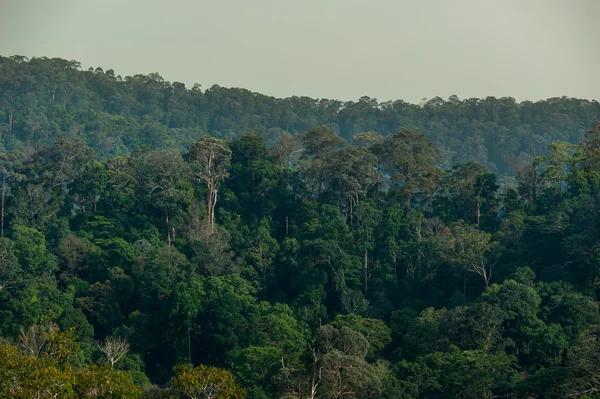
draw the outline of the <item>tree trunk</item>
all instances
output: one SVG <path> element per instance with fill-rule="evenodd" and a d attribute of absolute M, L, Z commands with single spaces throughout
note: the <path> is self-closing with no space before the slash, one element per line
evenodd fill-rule
<path fill-rule="evenodd" d="M 4 225 L 5 205 L 5 194 L 6 180 L 6 176 L 4 173 L 2 181 L 1 203 L 1 207 L 0 228 L 0 238 L 4 237 Z"/>
<path fill-rule="evenodd" d="M 364 256 L 364 283 L 365 293 L 365 297 L 367 297 L 368 293 L 368 252 L 366 248 L 365 247 Z"/>
<path fill-rule="evenodd" d="M 207 221 L 209 225 L 209 235 L 214 232 L 214 211 L 216 203 L 217 197 L 217 191 L 215 187 L 214 183 L 210 182 L 207 184 L 208 188 L 207 209 Z"/>
<path fill-rule="evenodd" d="M 485 286 L 486 290 L 489 286 L 489 282 L 491 278 L 491 271 L 489 275 L 488 275 L 487 271 L 484 266 L 482 269 L 482 277 L 484 281 Z"/>
<path fill-rule="evenodd" d="M 192 364 L 192 353 L 191 342 L 190 331 L 190 327 L 188 327 L 187 330 L 188 348 L 188 360 L 189 364 Z"/>
<path fill-rule="evenodd" d="M 289 219 L 287 214 L 285 217 L 285 236 L 287 237 L 289 233 Z"/>
<path fill-rule="evenodd" d="M 477 225 L 478 231 L 480 231 L 480 227 L 481 209 L 481 196 L 480 194 L 477 198 L 477 215 L 476 213 L 477 219 Z"/>
<path fill-rule="evenodd" d="M 309 343 L 309 349 L 311 350 L 313 357 L 312 373 L 311 380 L 311 391 L 310 398 L 315 399 L 317 396 L 317 388 L 320 382 L 321 376 L 321 370 L 317 367 L 320 359 L 320 352 L 314 348 L 312 348 Z M 300 393 L 300 388 L 299 391 Z"/>
<path fill-rule="evenodd" d="M 12 134 L 13 132 L 13 110 L 9 111 L 9 133 Z"/>
<path fill-rule="evenodd" d="M 532 197 L 532 201 L 535 205 L 536 201 L 537 195 L 537 168 L 534 163 L 533 168 L 533 178 Z"/>
<path fill-rule="evenodd" d="M 311 379 L 311 394 L 310 398 L 313 399 L 315 399 L 317 394 L 317 390 L 318 382 L 315 381 L 315 379 L 314 374 L 313 377 Z"/>
<path fill-rule="evenodd" d="M 353 222 L 353 200 L 354 199 L 350 198 L 349 203 L 349 218 L 350 226 L 352 226 Z"/>
<path fill-rule="evenodd" d="M 171 247 L 171 234 L 169 228 L 169 215 L 167 210 L 165 210 L 165 221 L 167 230 L 168 246 L 169 247 Z"/>
<path fill-rule="evenodd" d="M 214 191 L 212 204 L 211 217 L 211 222 L 210 226 L 211 230 L 210 229 L 211 234 L 214 233 L 215 215 L 215 210 L 217 199 L 217 191 L 216 189 L 212 190 Z"/>
<path fill-rule="evenodd" d="M 378 177 L 375 184 L 375 207 L 378 208 L 379 198 L 379 184 L 380 182 Z M 377 157 L 377 171 L 379 174 L 381 167 L 381 163 L 379 157 Z"/>
<path fill-rule="evenodd" d="M 397 287 L 398 283 L 398 279 L 397 264 L 397 258 L 395 250 L 393 252 L 394 268 L 394 272 L 395 284 Z"/>
<path fill-rule="evenodd" d="M 207 220 L 209 227 L 209 231 L 210 229 L 211 219 L 212 199 L 212 195 L 213 195 L 211 186 L 209 184 L 208 188 L 207 205 Z"/>

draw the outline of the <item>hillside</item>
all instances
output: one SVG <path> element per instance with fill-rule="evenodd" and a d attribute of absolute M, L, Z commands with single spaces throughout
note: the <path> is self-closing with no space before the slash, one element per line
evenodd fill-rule
<path fill-rule="evenodd" d="M 511 98 L 459 99 L 453 96 L 446 100 L 434 98 L 421 105 L 410 104 L 400 100 L 380 103 L 375 99 L 364 97 L 355 102 L 297 97 L 279 99 L 242 89 L 214 86 L 204 91 L 199 85 L 187 89 L 184 84 L 166 82 L 157 74 L 128 76 L 123 78 L 111 70 L 94 69 L 82 70 L 78 62 L 59 59 L 14 57 L 0 57 L 0 150 L 22 149 L 26 145 L 37 145 L 50 142 L 61 136 L 78 136 L 104 156 L 122 155 L 141 145 L 157 148 L 176 148 L 183 151 L 202 134 L 232 140 L 249 131 L 255 131 L 271 145 L 285 132 L 297 135 L 317 125 L 325 125 L 348 141 L 355 133 L 373 131 L 381 134 L 396 133 L 403 127 L 415 127 L 424 132 L 442 151 L 441 166 L 448 168 L 458 162 L 475 161 L 502 175 L 512 172 L 507 160 L 522 153 L 542 153 L 552 141 L 576 142 L 600 119 L 599 102 L 566 98 L 556 98 L 535 102 L 517 102 Z"/>
<path fill-rule="evenodd" d="M 237 89 L 186 90 L 182 85 L 165 83 L 156 75 L 119 79 L 110 71 L 80 71 L 76 63 L 39 59 L 28 61 L 3 58 L 0 68 L 3 113 L 0 170 L 0 398 L 229 399 L 361 399 L 600 398 L 600 127 L 597 102 L 564 99 L 518 104 L 509 99 L 431 101 L 422 107 L 405 103 L 379 104 L 367 99 L 347 104 L 296 98 L 278 100 Z M 502 172 L 510 170 L 502 159 L 509 160 L 515 184 L 501 187 L 499 175 L 485 165 L 494 162 Z M 479 162 L 452 162 L 477 156 Z"/>

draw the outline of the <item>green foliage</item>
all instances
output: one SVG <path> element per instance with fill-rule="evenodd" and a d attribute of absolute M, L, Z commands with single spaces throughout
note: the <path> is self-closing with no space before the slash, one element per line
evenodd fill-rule
<path fill-rule="evenodd" d="M 79 372 L 76 376 L 76 380 L 75 391 L 79 397 L 85 397 L 107 399 L 137 399 L 141 397 L 141 389 L 133 384 L 132 378 L 126 374 L 107 367 L 89 366 L 88 368 Z"/>
<path fill-rule="evenodd" d="M 390 328 L 386 326 L 382 320 L 365 318 L 355 315 L 349 315 L 345 316 L 339 315 L 334 320 L 333 325 L 339 328 L 345 326 L 362 334 L 367 340 L 371 348 L 376 351 L 382 350 L 387 344 L 391 342 L 391 333 Z"/>
<path fill-rule="evenodd" d="M 33 228 L 16 225 L 12 227 L 12 238 L 15 243 L 15 254 L 25 272 L 32 276 L 38 276 L 45 272 L 49 272 L 53 270 L 55 261 L 47 251 L 45 238 L 43 233 Z"/>
<path fill-rule="evenodd" d="M 244 397 L 269 398 L 387 398 L 586 397 L 598 389 L 597 350 L 600 280 L 600 124 L 583 134 L 600 119 L 598 102 L 563 98 L 518 103 L 509 98 L 430 100 L 419 106 L 399 101 L 380 103 L 365 96 L 355 103 L 300 97 L 277 99 L 238 89 L 192 87 L 166 82 L 157 74 L 121 78 L 101 69 L 82 71 L 76 62 L 44 58 L 0 57 L 0 179 L 3 207 L 0 240 L 0 377 L 0 397 Z M 106 337 L 123 337 L 127 349 L 107 364 Z"/>
<path fill-rule="evenodd" d="M 175 374 L 173 384 L 175 389 L 187 398 L 194 399 L 207 398 L 226 399 L 242 399 L 246 396 L 245 391 L 237 386 L 232 375 L 228 371 L 212 367 L 201 365 L 195 368 L 187 366 L 179 366 L 174 369 Z"/>
<path fill-rule="evenodd" d="M 141 390 L 133 384 L 131 378 L 126 374 L 108 368 L 91 365 L 80 368 L 73 368 L 78 364 L 73 360 L 78 357 L 79 349 L 72 329 L 61 333 L 53 324 L 46 327 L 35 326 L 22 333 L 17 346 L 8 344 L 0 345 L 0 374 L 4 382 L 0 387 L 0 396 L 14 398 L 49 398 L 53 397 L 70 398 L 88 397 L 109 399 L 126 398 L 131 399 L 140 398 Z"/>
<path fill-rule="evenodd" d="M 438 398 L 462 397 L 467 398 L 491 398 L 505 393 L 521 380 L 518 370 L 516 359 L 503 353 L 489 354 L 479 351 L 461 351 L 455 347 L 451 346 L 448 352 L 435 352 L 419 359 L 414 363 L 400 363 L 400 375 L 406 375 L 408 381 L 416 385 L 419 392 L 417 397 Z"/>

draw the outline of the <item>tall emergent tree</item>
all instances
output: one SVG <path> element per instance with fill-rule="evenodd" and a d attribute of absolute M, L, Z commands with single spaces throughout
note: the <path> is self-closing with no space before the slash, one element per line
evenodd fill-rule
<path fill-rule="evenodd" d="M 190 173 L 193 178 L 199 180 L 204 181 L 208 188 L 207 205 L 207 220 L 210 234 L 214 233 L 214 222 L 215 214 L 214 212 L 217 200 L 218 188 L 219 183 L 225 178 L 229 176 L 228 170 L 230 165 L 232 153 L 227 144 L 222 140 L 211 137 L 206 137 L 191 146 L 187 156 L 191 168 Z"/>
<path fill-rule="evenodd" d="M 327 172 L 326 164 L 327 160 L 327 156 L 333 153 L 334 149 L 346 141 L 334 133 L 332 130 L 325 126 L 317 126 L 306 132 L 303 136 L 303 141 L 304 151 L 301 156 L 301 160 L 305 160 L 303 170 L 307 180 L 316 192 L 316 198 L 319 198 L 324 191 Z"/>
<path fill-rule="evenodd" d="M 426 135 L 414 129 L 410 129 L 402 128 L 400 132 L 388 138 L 381 149 L 384 166 L 391 175 L 393 182 L 398 185 L 399 192 L 406 200 L 406 205 L 405 212 L 410 214 L 411 200 L 415 193 L 424 190 L 431 185 L 436 175 L 434 164 L 440 153 L 439 149 L 435 147 Z"/>
<path fill-rule="evenodd" d="M 486 288 L 488 287 L 492 276 L 493 268 L 497 262 L 498 258 L 498 243 L 491 240 L 491 234 L 479 230 L 477 226 L 460 223 L 454 226 L 455 250 L 457 262 L 469 272 L 479 275 L 482 279 Z"/>

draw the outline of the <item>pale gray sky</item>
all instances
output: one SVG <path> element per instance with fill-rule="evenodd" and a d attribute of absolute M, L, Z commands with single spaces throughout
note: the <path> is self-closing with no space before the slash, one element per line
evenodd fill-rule
<path fill-rule="evenodd" d="M 240 87 L 279 97 L 294 95 L 351 100 L 367 95 L 381 100 L 402 99 L 412 102 L 438 95 L 444 98 L 456 93 L 459 97 L 511 96 L 519 100 L 535 100 L 562 95 L 600 100 L 600 0 L 411 0 L 167 0 L 0 0 L 0 54 L 57 57 L 79 60 L 84 68 L 100 66 L 122 75 L 157 72 L 167 80 L 185 82 L 189 87 L 196 82 L 207 88 L 213 85 Z"/>

